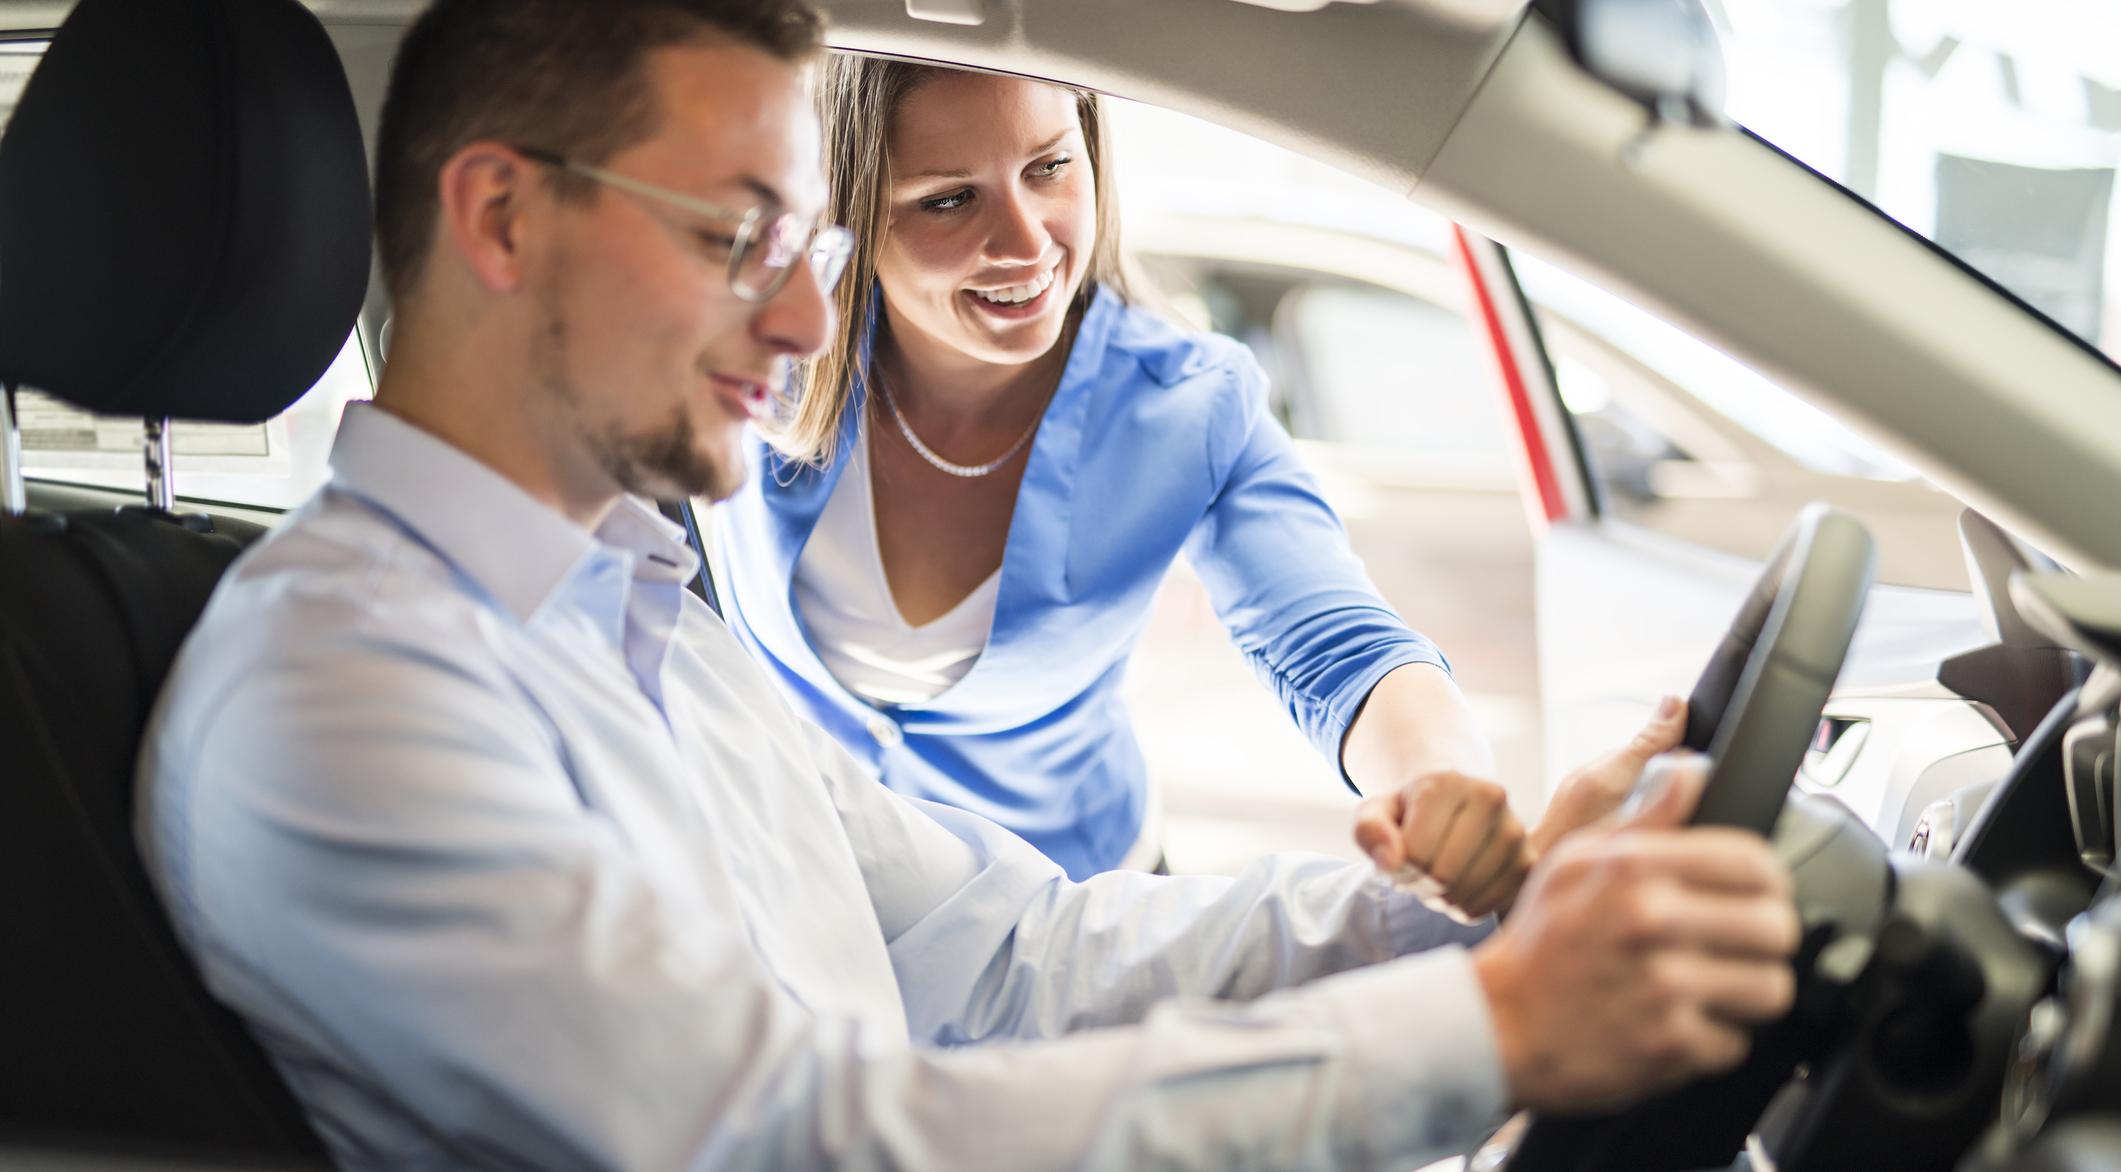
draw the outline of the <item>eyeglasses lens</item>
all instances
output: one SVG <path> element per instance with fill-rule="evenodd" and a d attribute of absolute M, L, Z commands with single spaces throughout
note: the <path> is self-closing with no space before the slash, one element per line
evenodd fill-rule
<path fill-rule="evenodd" d="M 807 257 L 821 289 L 829 293 L 845 266 L 852 244 L 851 234 L 837 225 L 814 226 L 792 213 L 778 213 L 761 218 L 741 238 L 731 282 L 739 294 L 751 300 L 769 299 L 784 285 L 797 258 Z"/>

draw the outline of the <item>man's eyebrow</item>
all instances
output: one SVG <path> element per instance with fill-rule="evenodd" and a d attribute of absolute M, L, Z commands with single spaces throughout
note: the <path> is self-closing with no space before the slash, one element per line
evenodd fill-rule
<path fill-rule="evenodd" d="M 896 182 L 906 182 L 938 178 L 969 178 L 972 172 L 962 169 L 934 169 L 898 176 Z M 1072 134 L 1076 133 L 1076 128 L 1070 127 L 1033 149 L 1029 154 L 1033 157 L 1045 154 L 1053 149 Z"/>

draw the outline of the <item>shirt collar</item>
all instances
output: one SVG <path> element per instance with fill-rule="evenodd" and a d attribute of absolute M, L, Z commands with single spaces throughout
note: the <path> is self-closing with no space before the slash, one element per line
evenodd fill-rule
<path fill-rule="evenodd" d="M 372 405 L 355 403 L 347 408 L 332 451 L 333 487 L 351 493 L 391 515 L 523 623 L 528 621 L 601 547 L 627 555 L 635 578 L 682 583 L 698 570 L 697 558 L 685 543 L 683 531 L 635 499 L 621 498 L 592 533 L 535 499 L 505 477 L 454 446 Z"/>

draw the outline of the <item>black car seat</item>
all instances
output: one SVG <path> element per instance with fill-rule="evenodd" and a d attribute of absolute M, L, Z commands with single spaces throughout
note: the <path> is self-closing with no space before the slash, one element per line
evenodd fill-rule
<path fill-rule="evenodd" d="M 352 330 L 370 272 L 370 207 L 363 145 L 348 84 L 323 26 L 295 0 L 81 0 L 53 39 L 0 143 L 0 384 L 39 388 L 86 410 L 147 418 L 150 436 L 169 418 L 256 424 L 284 410 L 324 373 Z M 202 521 L 168 513 L 166 459 L 149 456 L 163 486 L 149 507 L 0 516 L 0 973 L 0 1135 L 74 1136 L 156 1149 L 317 1155 L 321 1149 L 292 1098 L 241 1023 L 209 996 L 175 941 L 135 854 L 131 826 L 133 765 L 144 720 L 176 651 L 240 544 Z"/>

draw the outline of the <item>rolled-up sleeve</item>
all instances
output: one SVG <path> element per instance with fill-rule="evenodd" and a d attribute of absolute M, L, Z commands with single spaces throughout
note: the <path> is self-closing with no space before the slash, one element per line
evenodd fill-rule
<path fill-rule="evenodd" d="M 1184 548 L 1234 642 L 1320 752 L 1336 762 L 1348 727 L 1376 684 L 1392 670 L 1410 663 L 1428 663 L 1449 671 L 1447 660 L 1431 641 L 1411 629 L 1381 596 L 1350 547 L 1346 531 L 1298 457 L 1290 437 L 1267 408 L 1264 375 L 1248 356 L 1237 356 L 1224 369 L 1235 385 L 1208 438 L 1210 468 L 1224 469 L 1217 492 Z"/>

